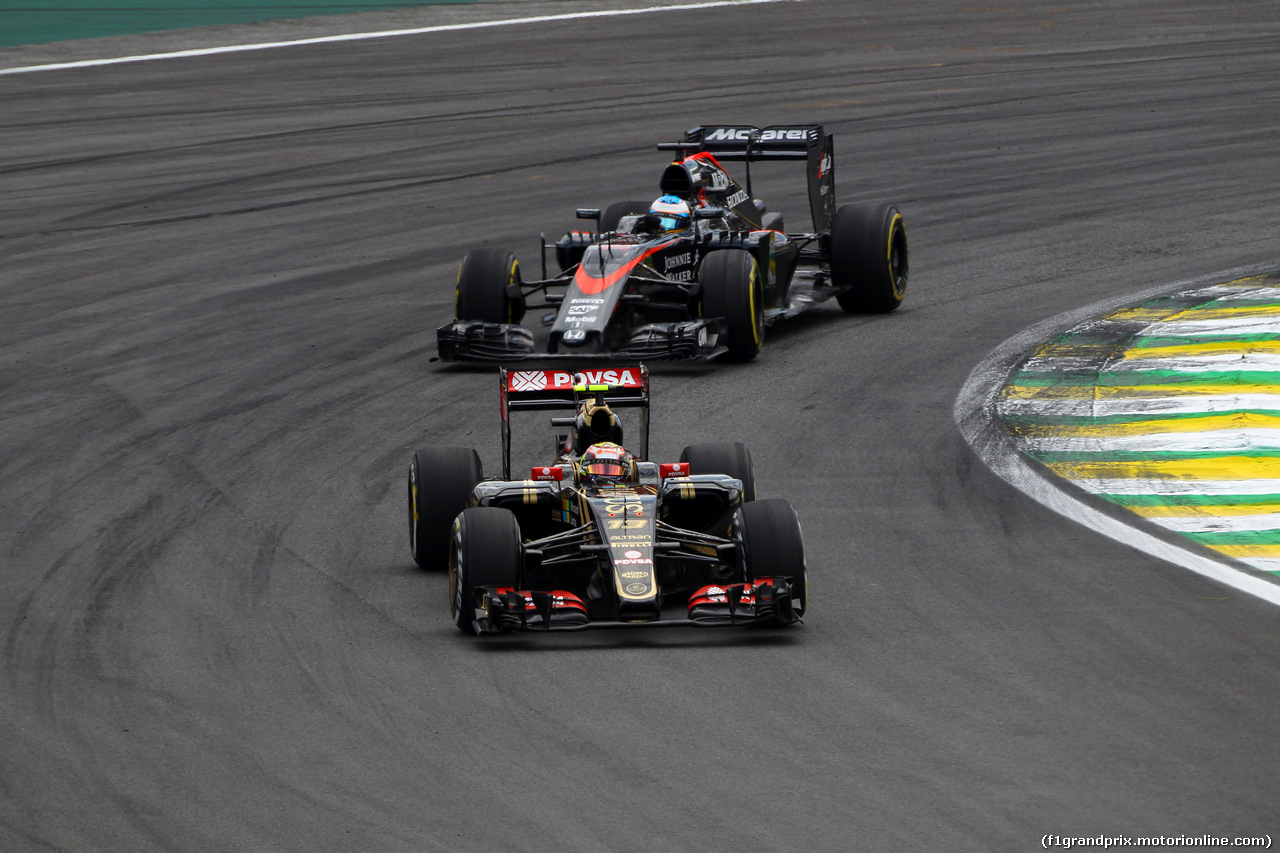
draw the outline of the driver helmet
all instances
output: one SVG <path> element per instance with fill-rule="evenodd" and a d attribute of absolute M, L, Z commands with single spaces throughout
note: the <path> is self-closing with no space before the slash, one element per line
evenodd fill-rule
<path fill-rule="evenodd" d="M 667 194 L 654 201 L 649 211 L 651 216 L 657 220 L 661 230 L 665 232 L 682 231 L 689 227 L 691 215 L 689 204 L 677 196 Z"/>
<path fill-rule="evenodd" d="M 585 482 L 595 486 L 619 484 L 636 481 L 638 471 L 634 456 L 622 446 L 611 442 L 602 442 L 590 446 L 583 454 L 580 461 L 580 469 Z"/>

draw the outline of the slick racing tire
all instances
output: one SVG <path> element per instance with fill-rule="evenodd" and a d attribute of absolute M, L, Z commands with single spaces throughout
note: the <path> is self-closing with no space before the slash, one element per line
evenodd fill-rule
<path fill-rule="evenodd" d="M 623 216 L 644 214 L 648 212 L 651 205 L 650 201 L 629 200 L 611 204 L 603 211 L 600 221 L 600 227 L 601 233 L 615 231 Z"/>
<path fill-rule="evenodd" d="M 734 514 L 734 536 L 739 552 L 744 581 L 750 582 L 759 577 L 790 577 L 792 586 L 793 609 L 797 616 L 802 616 L 807 606 L 807 588 L 806 567 L 802 534 L 797 514 L 789 502 L 782 499 L 768 499 L 745 504 Z"/>
<path fill-rule="evenodd" d="M 752 459 L 749 449 L 743 443 L 725 441 L 699 444 L 685 447 L 679 458 L 680 462 L 689 464 L 689 474 L 721 474 L 740 480 L 743 485 L 743 502 L 752 502 L 756 498 Z"/>
<path fill-rule="evenodd" d="M 516 517 L 510 510 L 492 507 L 468 507 L 454 519 L 449 554 L 449 581 L 450 615 L 457 627 L 465 633 L 476 633 L 473 622 L 480 588 L 486 586 L 519 587 L 523 561 L 521 537 Z"/>
<path fill-rule="evenodd" d="M 751 360 L 761 351 L 764 338 L 764 323 L 763 284 L 756 259 L 750 252 L 738 249 L 725 249 L 708 253 L 701 263 L 699 270 L 700 296 L 700 315 L 704 318 L 724 317 L 727 328 L 726 343 L 729 358 L 738 361 Z"/>
<path fill-rule="evenodd" d="M 846 312 L 888 312 L 900 307 L 906 291 L 909 271 L 907 234 L 902 216 L 894 204 L 857 204 L 843 206 L 837 211 L 831 234 L 830 265 L 832 283 L 843 290 L 836 296 L 839 303 Z"/>
<path fill-rule="evenodd" d="M 456 287 L 455 316 L 458 320 L 508 324 L 519 323 L 525 312 L 525 300 L 518 290 L 521 280 L 519 264 L 512 252 L 491 248 L 482 248 L 469 251 L 460 264 Z"/>
<path fill-rule="evenodd" d="M 414 561 L 423 569 L 436 570 L 446 568 L 453 519 L 469 504 L 472 490 L 483 478 L 482 462 L 474 449 L 455 447 L 438 447 L 417 451 L 412 458 L 408 475 L 408 512 L 411 552 Z"/>

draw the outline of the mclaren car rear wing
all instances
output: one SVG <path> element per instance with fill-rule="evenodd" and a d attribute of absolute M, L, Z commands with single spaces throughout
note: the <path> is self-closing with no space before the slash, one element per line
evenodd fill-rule
<path fill-rule="evenodd" d="M 747 192 L 751 195 L 750 163 L 759 161 L 804 160 L 807 164 L 808 191 L 814 232 L 830 232 L 836 209 L 834 182 L 833 137 L 819 125 L 753 127 L 748 125 L 709 125 L 696 127 L 686 132 L 684 142 L 658 143 L 658 150 L 679 151 L 683 157 L 691 152 L 709 152 L 718 160 L 746 162 L 745 180 Z"/>
<path fill-rule="evenodd" d="M 648 459 L 650 402 L 649 371 L 645 365 L 635 367 L 585 370 L 559 369 L 510 371 L 504 368 L 499 369 L 502 424 L 503 479 L 511 480 L 511 438 L 510 413 L 515 410 L 567 410 L 576 412 L 583 399 L 593 396 L 613 409 L 639 408 L 640 440 L 639 457 Z"/>

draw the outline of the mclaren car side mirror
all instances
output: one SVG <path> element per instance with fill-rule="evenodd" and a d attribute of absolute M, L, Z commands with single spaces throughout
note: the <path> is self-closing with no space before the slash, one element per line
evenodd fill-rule
<path fill-rule="evenodd" d="M 576 218 L 580 220 L 593 220 L 599 223 L 601 216 L 601 209 L 576 209 Z"/>
<path fill-rule="evenodd" d="M 725 209 L 717 206 L 709 206 L 705 207 L 700 207 L 695 210 L 695 217 L 701 219 L 713 219 L 721 217 L 725 215 Z"/>

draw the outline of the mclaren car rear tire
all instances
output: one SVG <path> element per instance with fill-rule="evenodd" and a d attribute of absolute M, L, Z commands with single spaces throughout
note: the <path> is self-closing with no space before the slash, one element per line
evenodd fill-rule
<path fill-rule="evenodd" d="M 738 546 L 744 581 L 749 582 L 761 577 L 787 577 L 791 579 L 793 607 L 796 616 L 802 616 L 807 606 L 807 587 L 806 566 L 802 533 L 797 514 L 789 502 L 782 499 L 767 499 L 743 505 L 734 515 L 734 537 Z"/>
<path fill-rule="evenodd" d="M 700 298 L 700 315 L 704 318 L 723 317 L 727 325 L 726 343 L 729 358 L 736 361 L 747 361 L 758 355 L 764 343 L 764 303 L 763 284 L 756 259 L 750 252 L 738 249 L 725 249 L 708 253 L 702 261 L 699 270 Z"/>
<path fill-rule="evenodd" d="M 469 251 L 460 264 L 456 287 L 455 316 L 458 320 L 508 324 L 519 323 L 525 312 L 525 301 L 519 290 L 521 279 L 518 261 L 511 252 L 492 248 L 482 248 Z"/>
<path fill-rule="evenodd" d="M 752 459 L 749 449 L 740 442 L 723 441 L 704 443 L 685 447 L 680 456 L 679 462 L 688 462 L 690 474 L 721 474 L 740 480 L 743 485 L 743 502 L 755 501 L 755 488 Z"/>
<path fill-rule="evenodd" d="M 492 586 L 517 588 L 520 584 L 523 556 L 520 530 L 515 516 L 510 510 L 492 507 L 469 507 L 461 512 L 453 522 L 449 554 L 449 580 L 450 614 L 456 626 L 465 633 L 475 633 L 474 618 L 481 587 Z"/>
<path fill-rule="evenodd" d="M 894 204 L 846 204 L 837 211 L 831 234 L 830 265 L 832 283 L 843 290 L 837 294 L 838 302 L 846 312 L 857 313 L 894 311 L 902 302 L 907 288 L 909 265 L 907 234 L 902 216 Z"/>
<path fill-rule="evenodd" d="M 469 503 L 472 490 L 483 478 L 482 464 L 475 449 L 455 447 L 437 447 L 418 450 L 412 458 L 408 475 L 408 513 L 411 553 L 415 563 L 423 569 L 438 570 L 447 568 L 450 537 L 454 519 Z"/>
<path fill-rule="evenodd" d="M 614 203 L 605 208 L 600 218 L 600 228 L 602 233 L 615 231 L 622 217 L 630 215 L 646 214 L 652 205 L 649 201 L 637 200 L 629 200 Z"/>

